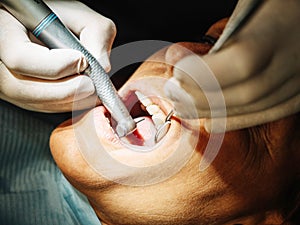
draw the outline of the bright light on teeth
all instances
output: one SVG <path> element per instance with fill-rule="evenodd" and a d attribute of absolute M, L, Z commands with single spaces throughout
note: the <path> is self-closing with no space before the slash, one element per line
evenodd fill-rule
<path fill-rule="evenodd" d="M 151 116 L 151 118 L 156 128 L 157 132 L 154 137 L 156 143 L 160 141 L 167 133 L 170 127 L 171 123 L 170 119 L 173 114 L 172 110 L 166 117 L 164 113 L 160 108 L 159 106 L 152 102 L 150 98 L 147 97 L 137 90 L 135 93 L 139 101 L 144 105 L 146 110 Z"/>
<path fill-rule="evenodd" d="M 139 101 L 146 107 L 146 111 L 151 115 L 152 120 L 157 130 L 161 126 L 162 126 L 165 120 L 165 116 L 163 112 L 158 105 L 157 105 L 150 100 L 151 99 L 147 97 L 140 92 L 138 91 L 135 92 L 135 93 Z"/>

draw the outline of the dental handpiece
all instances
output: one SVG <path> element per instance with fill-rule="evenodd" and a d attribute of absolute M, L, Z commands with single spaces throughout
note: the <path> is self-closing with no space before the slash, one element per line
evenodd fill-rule
<path fill-rule="evenodd" d="M 78 50 L 84 54 L 89 64 L 89 68 L 84 72 L 90 77 L 94 84 L 96 92 L 102 103 L 110 113 L 113 119 L 117 122 L 116 132 L 120 138 L 130 133 L 137 127 L 135 122 L 129 113 L 126 107 L 118 95 L 117 92 L 108 75 L 100 64 L 80 43 L 78 39 L 60 20 L 54 12 L 41 0 L 0 0 L 6 9 L 28 29 L 41 41 L 50 48 L 69 48 Z"/>

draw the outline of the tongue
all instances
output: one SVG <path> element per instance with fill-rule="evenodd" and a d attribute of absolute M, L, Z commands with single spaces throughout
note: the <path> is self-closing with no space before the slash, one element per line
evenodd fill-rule
<path fill-rule="evenodd" d="M 137 129 L 131 134 L 127 136 L 127 140 L 128 140 L 130 144 L 142 146 L 153 146 L 155 143 L 154 138 L 156 133 L 156 129 L 151 119 L 151 117 L 139 117 L 134 119 L 137 121 L 143 120 L 142 121 L 137 123 Z"/>

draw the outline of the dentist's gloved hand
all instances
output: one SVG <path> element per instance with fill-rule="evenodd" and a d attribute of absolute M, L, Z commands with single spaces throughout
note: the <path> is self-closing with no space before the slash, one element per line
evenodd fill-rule
<path fill-rule="evenodd" d="M 219 132 L 211 129 L 212 118 L 210 108 L 215 112 L 216 124 L 224 118 L 224 108 L 226 109 L 227 117 L 226 131 L 249 127 L 279 119 L 300 111 L 300 28 L 299 24 L 300 18 L 300 1 L 290 1 L 274 0 L 265 2 L 242 29 L 232 37 L 229 41 L 219 52 L 201 57 L 190 55 L 178 61 L 174 67 L 173 76 L 165 87 L 166 95 L 173 101 L 177 115 L 184 118 L 194 117 L 207 118 L 204 125 L 208 132 Z M 184 96 L 186 92 L 190 96 L 193 104 L 189 104 L 189 98 Z M 197 114 L 191 112 L 193 107 L 197 110 Z"/>
<path fill-rule="evenodd" d="M 77 103 L 76 109 L 91 107 L 90 102 L 85 100 L 94 94 L 94 86 L 90 78 L 84 75 L 78 75 L 86 69 L 88 65 L 82 53 L 78 51 L 69 49 L 56 49 L 50 50 L 37 40 L 10 14 L 0 5 L 0 98 L 26 109 L 44 112 L 62 112 L 71 111 L 73 102 Z M 114 23 L 110 20 L 97 13 L 83 4 L 77 1 L 45 1 L 71 31 L 78 36 L 81 42 L 99 61 L 106 71 L 110 70 L 109 54 L 116 32 Z"/>

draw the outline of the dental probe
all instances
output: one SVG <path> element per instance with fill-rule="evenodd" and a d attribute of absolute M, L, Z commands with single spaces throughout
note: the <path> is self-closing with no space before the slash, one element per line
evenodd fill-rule
<path fill-rule="evenodd" d="M 102 102 L 102 103 L 110 113 L 112 117 L 117 123 L 116 132 L 119 137 L 125 136 L 135 130 L 136 124 L 122 101 L 118 95 L 117 92 L 108 75 L 98 61 L 82 46 L 77 38 L 60 20 L 54 12 L 41 0 L 0 0 L 3 4 L 5 8 L 40 40 L 50 48 L 69 48 L 78 50 L 84 55 L 90 65 L 85 72 L 93 81 L 97 95 Z"/>

